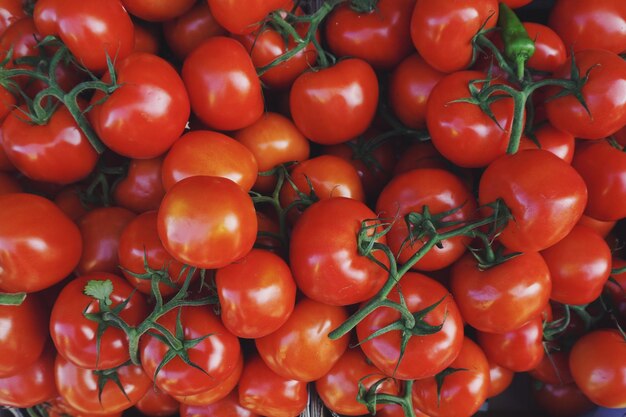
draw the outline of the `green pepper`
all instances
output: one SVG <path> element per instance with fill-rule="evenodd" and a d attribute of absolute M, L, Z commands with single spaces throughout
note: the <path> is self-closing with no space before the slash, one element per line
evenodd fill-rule
<path fill-rule="evenodd" d="M 528 33 L 515 13 L 504 3 L 500 3 L 499 16 L 498 23 L 502 30 L 502 37 L 504 44 L 506 57 L 516 63 L 517 67 L 517 75 L 519 79 L 523 79 L 525 62 L 535 53 L 535 45 L 533 40 L 529 37 Z"/>

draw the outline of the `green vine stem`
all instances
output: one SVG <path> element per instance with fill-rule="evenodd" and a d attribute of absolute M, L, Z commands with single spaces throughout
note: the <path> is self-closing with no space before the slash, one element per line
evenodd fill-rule
<path fill-rule="evenodd" d="M 379 404 L 395 404 L 402 407 L 405 417 L 416 417 L 415 410 L 413 405 L 412 392 L 414 381 L 410 380 L 404 382 L 404 393 L 401 395 L 395 395 L 377 392 L 379 386 L 390 378 L 382 378 L 376 382 L 368 389 L 366 389 L 362 381 L 359 381 L 357 400 L 360 403 L 366 406 L 368 410 L 372 415 L 376 415 L 376 406 Z"/>
<path fill-rule="evenodd" d="M 26 298 L 27 294 L 23 292 L 19 293 L 0 293 L 0 305 L 14 306 L 18 306 L 22 304 Z"/>

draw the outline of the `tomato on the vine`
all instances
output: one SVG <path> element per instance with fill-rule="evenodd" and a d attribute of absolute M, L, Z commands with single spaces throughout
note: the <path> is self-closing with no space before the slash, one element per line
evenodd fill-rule
<path fill-rule="evenodd" d="M 227 29 L 230 33 L 238 35 L 250 33 L 257 29 L 265 17 L 272 11 L 283 8 L 289 10 L 292 6 L 292 0 L 207 0 L 212 14 L 220 25 Z"/>
<path fill-rule="evenodd" d="M 216 36 L 221 36 L 226 34 L 226 30 L 219 25 L 211 13 L 206 2 L 200 2 L 185 13 L 177 18 L 166 21 L 163 25 L 163 33 L 165 41 L 172 51 L 179 59 L 183 60 L 198 46 L 208 38 Z"/>
<path fill-rule="evenodd" d="M 17 373 L 7 377 L 0 377 L 0 405 L 21 408 L 28 408 L 52 399 L 57 396 L 57 390 L 54 379 L 54 362 L 55 358 L 54 349 L 48 347 L 39 357 L 35 362 L 20 369 Z M 21 349 L 26 345 L 21 345 Z"/>

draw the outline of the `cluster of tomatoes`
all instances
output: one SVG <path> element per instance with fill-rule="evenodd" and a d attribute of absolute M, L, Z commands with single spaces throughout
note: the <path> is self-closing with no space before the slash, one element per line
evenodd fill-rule
<path fill-rule="evenodd" d="M 117 416 L 134 406 L 145 415 L 295 417 L 304 411 L 312 395 L 340 415 L 463 417 L 473 415 L 487 399 L 505 391 L 516 372 L 530 372 L 536 404 L 553 416 L 576 416 L 596 406 L 626 408 L 626 268 L 618 231 L 626 210 L 626 60 L 626 3 L 622 0 L 556 0 L 546 24 L 520 22 L 514 10 L 532 0 L 327 0 L 317 9 L 288 0 L 4 0 L 0 8 L 0 406 L 26 408 L 32 416 Z"/>

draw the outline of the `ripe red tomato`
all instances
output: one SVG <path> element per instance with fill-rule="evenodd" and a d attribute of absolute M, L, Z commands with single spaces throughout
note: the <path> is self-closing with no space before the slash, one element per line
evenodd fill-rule
<path fill-rule="evenodd" d="M 250 33 L 257 29 L 261 21 L 271 12 L 280 8 L 284 8 L 289 10 L 292 6 L 291 0 L 247 0 L 243 1 L 221 0 L 207 0 L 211 12 L 219 24 L 233 34 L 238 35 Z"/>
<path fill-rule="evenodd" d="M 117 205 L 137 213 L 141 213 L 152 210 L 158 209 L 165 193 L 161 178 L 161 174 L 163 161 L 162 157 L 150 159 L 134 159 L 130 161 L 127 173 L 125 178 L 115 184 L 113 191 L 113 197 Z"/>
<path fill-rule="evenodd" d="M 159 34 L 157 31 L 155 26 L 150 26 L 142 24 L 136 24 L 134 32 L 134 52 L 140 52 L 158 55 L 160 47 L 159 42 Z"/>
<path fill-rule="evenodd" d="M 23 0 L 5 0 L 0 7 L 0 36 L 5 32 L 7 28 L 17 21 L 25 17 L 26 16 L 25 12 L 23 8 Z"/>
<path fill-rule="evenodd" d="M 520 143 L 519 150 L 530 149 L 542 149 L 550 152 L 562 159 L 568 163 L 571 163 L 574 155 L 575 141 L 574 135 L 558 129 L 549 124 L 545 124 L 535 129 L 533 133 L 534 133 L 537 143 L 526 136 L 522 136 Z"/>
<path fill-rule="evenodd" d="M 359 252 L 357 237 L 363 221 L 370 226 L 375 226 L 377 216 L 363 203 L 350 199 L 338 197 L 322 200 L 309 207 L 298 221 L 291 236 L 290 255 L 290 265 L 299 289 L 309 298 L 326 304 L 343 306 L 363 302 L 374 296 L 386 282 L 388 274 L 380 265 Z M 372 254 L 381 264 L 388 265 L 388 260 L 382 251 L 377 251 Z M 378 229 L 370 229 L 370 236 L 383 229 L 381 225 Z M 383 236 L 378 242 L 386 245 L 387 239 Z"/>
<path fill-rule="evenodd" d="M 548 151 L 540 150 L 525 150 L 512 155 L 507 155 L 490 164 L 481 177 L 479 188 L 479 201 L 482 206 L 501 198 L 510 211 L 512 218 L 497 238 L 511 251 L 530 252 L 543 250 L 555 244 L 567 235 L 579 220 L 587 202 L 587 189 L 583 180 L 576 170 L 568 164 Z M 550 177 L 553 181 L 545 181 Z"/>
<path fill-rule="evenodd" d="M 236 389 L 223 399 L 209 405 L 205 405 L 195 406 L 182 404 L 180 408 L 180 417 L 213 417 L 217 416 L 230 417 L 260 417 L 259 415 L 243 407 L 239 403 L 238 394 Z"/>
<path fill-rule="evenodd" d="M 450 287 L 464 319 L 473 327 L 481 331 L 495 333 L 503 333 L 518 329 L 532 319 L 538 317 L 549 301 L 551 285 L 549 270 L 541 255 L 535 252 L 527 252 L 485 270 L 480 269 L 478 263 L 470 253 L 455 263 L 452 269 Z M 506 276 L 506 280 L 501 279 Z"/>
<path fill-rule="evenodd" d="M 399 176 L 399 175 L 418 168 L 431 168 L 447 170 L 450 168 L 450 163 L 444 159 L 429 140 L 428 142 L 419 142 L 411 145 L 406 149 L 404 151 L 395 165 L 394 172 L 394 176 Z"/>
<path fill-rule="evenodd" d="M 151 387 L 146 393 L 135 405 L 135 406 L 143 415 L 151 417 L 165 417 L 175 415 L 179 410 L 180 403 L 156 387 Z"/>
<path fill-rule="evenodd" d="M 489 368 L 489 386 L 487 394 L 487 398 L 491 398 L 496 396 L 500 394 L 506 390 L 511 384 L 515 373 L 512 371 L 493 362 L 488 360 Z"/>
<path fill-rule="evenodd" d="M 247 192 L 251 189 L 257 179 L 258 167 L 255 157 L 251 151 L 239 142 L 223 134 L 209 131 L 193 131 L 182 136 L 172 147 L 165 157 L 162 168 L 162 182 L 167 192 L 173 185 L 183 179 L 191 176 L 202 175 L 227 178 L 236 183 Z"/>
<path fill-rule="evenodd" d="M 157 224 L 159 236 L 166 250 L 178 261 L 198 267 L 214 269 L 223 267 L 243 257 L 251 250 L 256 238 L 257 224 L 254 206 L 248 194 L 240 187 L 229 179 L 203 176 L 196 176 L 187 178 L 175 184 L 166 194 L 158 212 Z"/>
<path fill-rule="evenodd" d="M 550 416 L 559 417 L 576 417 L 582 415 L 596 407 L 573 382 L 569 384 L 533 384 L 532 394 L 535 401 L 541 410 L 546 411 Z"/>
<path fill-rule="evenodd" d="M 529 372 L 532 377 L 544 383 L 549 384 L 560 385 L 569 384 L 574 381 L 569 368 L 569 351 L 554 351 L 545 355 L 539 365 Z"/>
<path fill-rule="evenodd" d="M 80 195 L 83 190 L 80 186 L 72 185 L 64 188 L 54 197 L 54 202 L 64 214 L 69 217 L 72 221 L 76 222 L 89 211 L 94 208 L 89 204 L 84 204 Z"/>
<path fill-rule="evenodd" d="M 293 120 L 300 131 L 311 141 L 325 145 L 330 145 L 345 142 L 363 133 L 369 126 L 372 121 L 376 111 L 378 100 L 378 83 L 376 75 L 371 66 L 363 60 L 350 58 L 341 61 L 331 67 L 312 72 L 307 72 L 298 77 L 291 88 L 290 97 L 290 109 Z"/>
<path fill-rule="evenodd" d="M 308 400 L 307 383 L 283 377 L 273 372 L 257 355 L 247 360 L 238 386 L 239 402 L 245 408 L 261 415 L 276 417 L 293 417 L 298 415 L 305 409 Z"/>
<path fill-rule="evenodd" d="M 53 203 L 37 195 L 17 193 L 19 194 L 7 194 L 0 196 L 0 218 L 11 220 L 0 222 L 0 290 L 8 292 L 33 292 L 47 288 L 60 281 L 72 272 L 77 265 L 81 256 L 82 240 L 78 227 Z"/>
<path fill-rule="evenodd" d="M 195 4 L 195 0 L 170 0 L 166 2 L 155 2 L 151 0 L 122 0 L 122 2 L 129 13 L 142 19 L 148 21 L 160 22 L 170 20 L 183 14 L 191 8 Z"/>
<path fill-rule="evenodd" d="M 235 130 L 244 128 L 252 124 L 262 115 L 264 108 L 261 86 L 251 59 L 244 47 L 236 40 L 219 36 L 208 39 L 190 53 L 185 60 L 182 70 L 182 76 L 189 95 L 192 110 L 209 128 L 219 130 Z M 246 5 L 245 10 L 250 6 Z"/>
<path fill-rule="evenodd" d="M 255 340 L 256 347 L 262 359 L 272 371 L 284 378 L 293 379 L 300 381 L 314 381 L 326 374 L 336 363 L 348 347 L 349 336 L 346 335 L 336 340 L 332 340 L 326 335 L 344 322 L 348 317 L 347 311 L 343 307 L 331 306 L 304 298 L 296 304 L 291 315 L 285 324 L 273 333 Z"/>
<path fill-rule="evenodd" d="M 498 19 L 498 0 L 457 0 L 453 2 L 425 1 L 418 1 L 414 9 L 411 22 L 411 35 L 414 45 L 419 53 L 431 66 L 440 71 L 449 73 L 467 68 L 471 64 L 473 54 L 472 39 L 480 29 L 486 30 L 495 26 Z"/>
<path fill-rule="evenodd" d="M 179 59 L 183 60 L 198 46 L 208 38 L 216 36 L 221 36 L 226 34 L 226 30 L 219 25 L 211 13 L 206 2 L 200 2 L 185 13 L 177 18 L 166 21 L 163 25 L 163 33 L 165 41 L 172 51 Z"/>
<path fill-rule="evenodd" d="M 5 64 L 5 68 L 9 69 L 14 68 L 33 69 L 33 65 L 23 64 L 17 65 L 15 60 L 26 57 L 34 57 L 38 55 L 38 50 L 37 46 L 38 40 L 41 36 L 36 27 L 32 18 L 25 18 L 17 21 L 6 29 L 0 38 L 0 58 L 5 59 L 11 51 L 11 59 Z M 25 88 L 31 81 L 25 76 L 19 76 L 12 79 Z"/>
<path fill-rule="evenodd" d="M 468 338 L 464 338 L 462 342 L 462 349 L 449 367 L 457 371 L 443 377 L 443 383 L 439 386 L 437 379 L 433 377 L 415 381 L 412 395 L 414 406 L 433 417 L 468 417 L 473 415 L 486 400 L 490 378 L 488 361 L 480 347 Z"/>
<path fill-rule="evenodd" d="M 587 227 L 593 230 L 597 233 L 604 238 L 606 238 L 616 225 L 616 221 L 606 221 L 598 220 L 587 215 L 583 214 L 577 225 L 579 225 Z"/>
<path fill-rule="evenodd" d="M 529 37 L 535 42 L 535 53 L 528 59 L 527 64 L 528 67 L 539 71 L 554 72 L 560 68 L 566 61 L 568 53 L 564 42 L 554 30 L 547 26 L 538 23 L 530 22 L 525 22 L 523 25 L 527 32 Z"/>
<path fill-rule="evenodd" d="M 4 120 L 11 111 L 15 108 L 17 104 L 17 100 L 14 94 L 13 94 L 6 88 L 0 85 L 0 122 Z M 3 150 L 2 146 L 0 146 L 0 171 L 9 170 L 13 169 L 9 161 L 6 160 L 7 158 Z M 2 144 L 2 140 L 0 138 L 0 145 Z"/>
<path fill-rule="evenodd" d="M 16 374 L 6 377 L 0 377 L 0 403 L 4 406 L 23 408 L 28 408 L 52 399 L 58 395 L 54 379 L 54 361 L 55 357 L 54 350 L 48 347 L 33 364 L 23 367 Z M 26 346 L 21 344 L 20 349 Z"/>
<path fill-rule="evenodd" d="M 403 276 L 401 283 L 387 298 L 399 304 L 401 291 L 409 310 L 414 313 L 427 308 L 439 302 L 441 303 L 422 319 L 430 326 L 443 326 L 437 333 L 414 336 L 409 340 L 400 364 L 401 331 L 396 330 L 388 332 L 362 344 L 361 349 L 377 368 L 387 375 L 404 380 L 425 378 L 436 375 L 450 365 L 458 355 L 463 342 L 463 322 L 457 306 L 447 289 L 434 280 L 422 274 L 410 272 Z M 400 313 L 388 307 L 381 307 L 367 316 L 356 328 L 359 341 L 362 341 L 376 331 L 400 319 Z"/>

